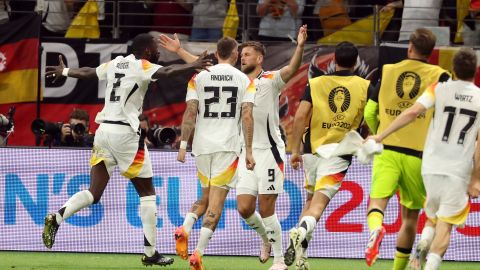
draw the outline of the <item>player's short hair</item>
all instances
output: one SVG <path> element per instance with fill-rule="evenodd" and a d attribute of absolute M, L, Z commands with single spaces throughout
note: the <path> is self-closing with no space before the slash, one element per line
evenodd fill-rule
<path fill-rule="evenodd" d="M 71 113 L 69 119 L 72 119 L 85 120 L 88 124 L 89 120 L 89 113 L 86 111 L 81 109 L 75 108 Z"/>
<path fill-rule="evenodd" d="M 350 42 L 345 42 L 340 43 L 336 45 L 335 50 L 335 60 L 338 65 L 344 68 L 350 68 L 354 67 L 357 61 L 358 55 L 358 50 L 354 44 Z"/>
<path fill-rule="evenodd" d="M 224 60 L 229 58 L 232 52 L 238 48 L 238 43 L 233 39 L 229 37 L 222 37 L 217 43 L 217 51 L 218 57 Z"/>
<path fill-rule="evenodd" d="M 252 48 L 263 56 L 267 55 L 266 54 L 266 48 L 262 43 L 255 41 L 249 41 L 242 43 L 240 46 L 240 52 L 243 48 L 248 47 L 252 47 Z"/>
<path fill-rule="evenodd" d="M 475 77 L 477 66 L 477 59 L 475 51 L 471 48 L 461 48 L 455 55 L 453 61 L 453 69 L 457 77 L 462 80 L 469 80 Z"/>
<path fill-rule="evenodd" d="M 417 28 L 410 36 L 409 42 L 411 43 L 415 52 L 423 56 L 428 57 L 430 56 L 435 46 L 436 42 L 436 36 L 429 30 L 425 28 Z"/>
<path fill-rule="evenodd" d="M 132 50 L 133 54 L 137 56 L 142 55 L 145 50 L 146 49 L 151 46 L 151 45 L 154 40 L 153 36 L 147 33 L 143 33 L 138 35 L 133 39 L 132 44 Z"/>

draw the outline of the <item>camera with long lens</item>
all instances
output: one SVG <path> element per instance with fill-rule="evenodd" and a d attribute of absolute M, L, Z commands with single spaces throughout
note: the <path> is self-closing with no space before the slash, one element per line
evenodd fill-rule
<path fill-rule="evenodd" d="M 61 133 L 61 129 L 64 123 L 60 122 L 49 122 L 42 119 L 36 119 L 32 121 L 31 126 L 31 131 L 34 133 L 36 141 L 36 145 L 39 146 L 41 142 L 42 138 L 44 138 L 44 145 L 49 146 L 51 146 L 52 142 L 53 142 L 54 138 L 59 137 Z"/>
<path fill-rule="evenodd" d="M 3 146 L 7 144 L 7 140 L 9 135 L 13 132 L 14 125 L 14 121 L 13 119 L 15 112 L 15 108 L 13 105 L 9 110 L 7 114 L 7 116 L 0 114 L 0 146 Z"/>
<path fill-rule="evenodd" d="M 176 141 L 177 133 L 177 132 L 174 128 L 166 127 L 156 127 L 148 130 L 147 135 L 148 140 L 153 143 L 155 147 L 160 147 L 168 145 L 170 145 Z"/>

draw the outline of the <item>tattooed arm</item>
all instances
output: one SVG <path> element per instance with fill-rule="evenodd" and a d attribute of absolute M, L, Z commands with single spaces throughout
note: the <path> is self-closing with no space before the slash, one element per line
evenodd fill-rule
<path fill-rule="evenodd" d="M 253 133 L 254 129 L 253 122 L 253 103 L 249 102 L 243 102 L 242 105 L 242 122 L 243 132 L 246 150 L 246 161 L 247 169 L 253 170 L 255 163 L 252 152 Z"/>
<path fill-rule="evenodd" d="M 182 122 L 181 131 L 181 141 L 184 142 L 188 142 L 190 138 L 195 127 L 196 119 L 198 108 L 199 101 L 195 99 L 190 99 L 192 100 L 187 101 L 187 107 L 184 113 Z M 180 148 L 178 153 L 177 160 L 183 163 L 185 162 L 186 148 L 185 146 L 185 149 Z"/>

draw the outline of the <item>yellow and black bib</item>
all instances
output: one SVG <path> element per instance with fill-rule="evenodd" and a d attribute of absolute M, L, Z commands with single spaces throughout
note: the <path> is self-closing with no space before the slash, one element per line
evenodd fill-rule
<path fill-rule="evenodd" d="M 343 76 L 328 75 L 317 77 L 309 80 L 312 102 L 312 115 L 310 123 L 310 140 L 312 153 L 321 145 L 340 142 L 348 131 L 353 130 L 358 128 L 363 118 L 363 112 L 366 102 L 368 89 L 370 82 L 358 76 Z"/>
<path fill-rule="evenodd" d="M 447 71 L 439 67 L 416 60 L 407 59 L 395 64 L 384 65 L 383 68 L 381 85 L 379 93 L 379 118 L 380 122 L 378 132 L 380 133 L 388 127 L 397 116 L 416 102 L 417 98 L 421 96 L 426 88 L 439 80 L 440 76 Z M 420 115 L 413 123 L 393 133 L 382 142 L 387 146 L 406 148 L 419 152 L 423 151 L 425 139 L 432 114 L 432 110 L 428 110 L 425 114 Z"/>

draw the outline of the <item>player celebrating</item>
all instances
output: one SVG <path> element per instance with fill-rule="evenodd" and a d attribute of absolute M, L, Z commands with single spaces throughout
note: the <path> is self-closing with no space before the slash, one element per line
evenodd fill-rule
<path fill-rule="evenodd" d="M 304 140 L 310 153 L 315 153 L 317 149 L 326 149 L 334 143 L 339 143 L 349 131 L 357 129 L 362 122 L 363 112 L 370 86 L 370 82 L 353 74 L 358 55 L 358 49 L 350 42 L 342 42 L 337 45 L 335 49 L 336 70 L 333 74 L 325 75 L 310 79 L 296 113 L 293 127 L 291 164 L 294 169 L 298 169 L 303 161 L 300 155 L 300 148 L 302 135 L 305 129 L 305 123 L 309 123 L 309 129 L 308 136 Z M 308 173 L 307 177 L 316 180 L 312 187 L 313 197 L 308 208 L 304 211 L 298 227 L 290 229 L 290 242 L 285 255 L 285 263 L 290 266 L 297 260 L 301 247 L 307 248 L 308 244 L 308 235 L 312 233 L 325 208 L 340 188 L 344 177 L 351 162 L 351 156 L 333 156 L 329 158 L 324 158 L 319 156 L 309 168 L 314 174 Z M 311 116 L 310 122 L 305 121 Z"/>
<path fill-rule="evenodd" d="M 258 42 L 246 42 L 241 45 L 241 70 L 255 81 L 257 90 L 253 112 L 255 129 L 253 143 L 254 155 L 257 162 L 254 171 L 246 170 L 240 160 L 239 175 L 239 180 L 237 184 L 237 205 L 239 213 L 246 223 L 260 235 L 263 241 L 259 256 L 260 262 L 264 263 L 269 259 L 271 250 L 273 245 L 274 261 L 270 270 L 282 270 L 287 268 L 284 262 L 282 247 L 282 229 L 275 211 L 275 205 L 278 195 L 283 192 L 285 149 L 285 145 L 281 137 L 279 117 L 279 97 L 284 86 L 297 71 L 302 61 L 304 44 L 307 37 L 307 26 L 300 27 L 297 39 L 297 46 L 289 64 L 279 70 L 267 72 L 263 70 L 262 66 L 266 51 L 264 46 Z M 258 200 L 259 212 L 255 211 L 257 196 Z"/>
<path fill-rule="evenodd" d="M 464 224 L 470 209 L 467 191 L 469 195 L 476 198 L 480 190 L 480 145 L 478 141 L 480 134 L 480 122 L 476 120 L 480 112 L 480 89 L 474 85 L 477 60 L 474 50 L 470 49 L 461 49 L 455 54 L 453 62 L 453 69 L 458 81 L 449 81 L 432 85 L 419 97 L 414 105 L 406 110 L 378 135 L 370 137 L 380 143 L 396 131 L 413 122 L 422 114 L 426 113 L 429 108 L 435 108 L 435 113 L 430 123 L 424 151 L 422 166 L 422 174 L 427 196 L 425 207 L 425 212 L 429 220 L 436 224 L 436 233 L 433 239 L 425 268 L 427 270 L 438 270 L 444 254 L 448 248 L 452 226 Z M 472 171 L 472 158 L 474 158 L 475 167 Z"/>
<path fill-rule="evenodd" d="M 420 116 L 413 124 L 386 139 L 384 143 L 384 151 L 374 159 L 372 175 L 372 183 L 367 218 L 370 235 L 365 254 L 366 262 L 369 266 L 373 265 L 379 254 L 379 248 L 386 231 L 382 224 L 385 210 L 389 200 L 399 189 L 402 218 L 402 224 L 397 239 L 397 244 L 393 270 L 403 270 L 407 265 L 416 233 L 418 214 L 423 205 L 425 198 L 425 191 L 420 173 L 422 153 L 429 122 L 432 115 L 431 110 Z M 408 58 L 398 63 L 383 66 L 382 79 L 376 92 L 370 96 L 365 111 L 365 120 L 373 134 L 382 132 L 402 111 L 411 106 L 427 87 L 435 82 L 448 80 L 449 76 L 447 72 L 438 66 L 428 64 L 427 61 L 435 46 L 436 38 L 431 31 L 421 28 L 411 34 L 408 49 Z"/>
<path fill-rule="evenodd" d="M 180 149 L 178 153 L 178 160 L 184 163 L 187 143 L 194 128 L 195 130 L 192 148 L 198 171 L 198 175 L 203 191 L 209 193 L 206 214 L 204 218 L 197 246 L 189 260 L 192 270 L 203 270 L 202 257 L 217 225 L 223 209 L 225 200 L 230 188 L 235 186 L 237 165 L 239 161 L 241 133 L 239 122 L 241 117 L 245 142 L 245 166 L 252 171 L 255 165 L 252 153 L 252 143 L 254 126 L 252 113 L 256 90 L 253 82 L 248 77 L 233 66 L 238 60 L 238 43 L 232 38 L 223 38 L 218 41 L 216 55 L 219 63 L 207 71 L 199 73 L 190 80 L 186 97 L 187 107 L 183 117 Z M 183 259 L 188 251 L 187 239 L 189 234 L 181 227 L 176 231 L 177 249 Z"/>
<path fill-rule="evenodd" d="M 156 250 L 156 231 L 157 214 L 155 190 L 152 181 L 152 169 L 148 150 L 144 146 L 144 132 L 140 133 L 138 116 L 140 115 L 144 97 L 150 82 L 162 77 L 171 76 L 186 72 L 193 72 L 197 69 L 205 68 L 209 63 L 205 58 L 206 52 L 194 63 L 183 65 L 173 65 L 165 67 L 150 63 L 158 59 L 157 45 L 152 36 L 145 34 L 140 34 L 134 38 L 132 45 L 133 53 L 126 57 L 119 56 L 113 60 L 103 64 L 96 68 L 66 68 L 60 55 L 60 66 L 47 67 L 46 77 L 56 79 L 62 76 L 67 76 L 82 79 L 92 79 L 107 80 L 105 104 L 103 110 L 97 114 L 96 121 L 100 125 L 96 133 L 90 162 L 91 168 L 91 178 L 89 189 L 77 193 L 70 198 L 58 212 L 49 214 L 45 217 L 45 225 L 42 236 L 45 247 L 52 248 L 58 228 L 63 221 L 78 211 L 99 201 L 108 183 L 114 167 L 118 166 L 122 175 L 131 180 L 140 198 L 140 213 L 144 234 L 144 254 L 141 260 L 144 265 L 168 265 L 173 263 L 173 259 L 160 255 Z"/>

